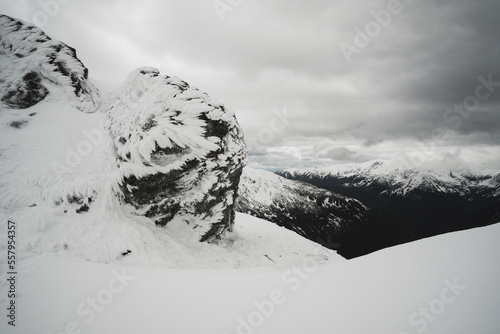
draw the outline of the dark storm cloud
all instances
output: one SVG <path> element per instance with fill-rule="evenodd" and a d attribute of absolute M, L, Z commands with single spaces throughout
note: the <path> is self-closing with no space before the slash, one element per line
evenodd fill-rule
<path fill-rule="evenodd" d="M 320 159 L 321 158 L 325 158 L 344 162 L 347 161 L 356 161 L 361 157 L 358 153 L 344 147 L 337 147 L 331 149 L 327 152 L 324 154 L 319 154 Z"/>
<path fill-rule="evenodd" d="M 500 24 L 496 18 L 500 8 L 500 3 L 493 1 L 468 2 L 464 1 L 443 1 L 439 2 L 415 1 L 406 6 L 402 14 L 394 19 L 386 29 L 373 39 L 372 44 L 353 57 L 351 69 L 355 76 L 363 74 L 371 87 L 371 91 L 381 97 L 368 96 L 370 107 L 378 111 L 378 121 L 371 122 L 362 128 L 362 132 L 370 142 L 383 134 L 393 138 L 408 136 L 420 140 L 430 135 L 435 128 L 442 127 L 451 128 L 459 132 L 468 133 L 476 131 L 490 133 L 493 140 L 498 129 L 493 126 L 498 124 L 500 119 L 500 87 L 496 87 L 486 101 L 481 101 L 479 108 L 488 111 L 476 114 L 467 119 L 462 117 L 461 127 L 454 126 L 457 122 L 450 122 L 451 115 L 445 116 L 447 110 L 463 103 L 470 96 L 475 96 L 476 89 L 481 83 L 478 77 L 487 78 L 491 75 L 494 82 L 500 82 L 500 37 L 495 31 L 500 31 Z M 366 118 L 367 113 L 360 111 L 360 118 Z"/>

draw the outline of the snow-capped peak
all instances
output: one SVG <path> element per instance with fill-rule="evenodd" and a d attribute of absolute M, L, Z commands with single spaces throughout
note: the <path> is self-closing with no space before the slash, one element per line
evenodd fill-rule
<path fill-rule="evenodd" d="M 470 188 L 488 188 L 494 190 L 498 188 L 499 171 L 482 172 L 471 170 L 459 170 L 455 171 L 443 169 L 432 169 L 407 165 L 398 164 L 393 161 L 374 160 L 361 163 L 340 164 L 302 169 L 296 169 L 290 168 L 279 172 L 280 175 L 288 176 L 294 178 L 299 177 L 314 177 L 318 178 L 333 177 L 340 179 L 350 179 L 354 186 L 361 187 L 373 184 L 383 184 L 389 187 L 391 193 L 404 195 L 417 189 L 425 189 L 437 192 L 444 192 L 462 194 L 464 195 L 470 193 Z M 500 195 L 500 191 L 496 191 L 497 195 Z"/>

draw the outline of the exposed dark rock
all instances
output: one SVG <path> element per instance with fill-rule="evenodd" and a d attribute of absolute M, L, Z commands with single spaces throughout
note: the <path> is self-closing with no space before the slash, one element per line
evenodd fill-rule
<path fill-rule="evenodd" d="M 77 209 L 76 208 L 76 213 L 83 213 L 88 211 L 89 210 L 89 206 L 86 204 L 84 204 L 81 206 Z"/>
<path fill-rule="evenodd" d="M 25 74 L 18 86 L 17 89 L 8 91 L 1 98 L 3 103 L 9 107 L 19 109 L 24 109 L 36 104 L 44 99 L 49 93 L 48 89 L 44 87 L 41 83 L 42 79 L 39 73 L 32 71 L 26 74 Z"/>
<path fill-rule="evenodd" d="M 123 257 L 128 255 L 129 254 L 133 252 L 130 250 L 126 250 L 126 251 L 121 253 L 121 254 Z"/>
<path fill-rule="evenodd" d="M 28 121 L 23 119 L 22 120 L 18 120 L 10 122 L 9 125 L 10 126 L 18 129 L 22 127 L 28 123 Z"/>

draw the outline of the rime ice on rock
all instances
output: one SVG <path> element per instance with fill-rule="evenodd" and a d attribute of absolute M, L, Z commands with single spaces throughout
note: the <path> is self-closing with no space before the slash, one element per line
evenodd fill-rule
<path fill-rule="evenodd" d="M 72 102 L 73 106 L 85 112 L 94 112 L 99 101 L 99 92 L 88 80 L 88 70 L 77 57 L 74 49 L 63 43 L 50 38 L 40 29 L 30 24 L 4 15 L 0 15 L 0 103 L 9 108 L 20 109 L 28 108 L 53 95 L 55 99 L 59 99 L 63 96 Z"/>
<path fill-rule="evenodd" d="M 178 78 L 161 75 L 156 68 L 142 67 L 132 72 L 123 85 L 110 99 L 107 106 L 109 112 L 106 126 L 112 137 L 119 170 L 124 201 L 134 206 L 136 213 L 153 219 L 157 225 L 164 226 L 171 222 L 187 224 L 201 241 L 214 241 L 220 239 L 226 231 L 232 231 L 239 179 L 246 161 L 246 150 L 241 129 L 233 113 L 207 95 Z"/>
<path fill-rule="evenodd" d="M 170 223 L 168 228 L 188 233 L 182 236 L 194 237 L 202 241 L 214 241 L 222 238 L 226 232 L 232 230 L 239 180 L 246 158 L 246 150 L 241 129 L 233 113 L 207 95 L 175 77 L 161 76 L 157 69 L 143 68 L 133 71 L 121 88 L 101 102 L 98 90 L 88 81 L 88 70 L 77 57 L 74 49 L 61 42 L 52 39 L 38 28 L 28 23 L 0 14 L 0 109 L 27 109 L 43 101 L 69 102 L 72 106 L 86 112 L 93 112 L 98 108 L 108 113 L 106 127 L 113 141 L 107 157 L 103 147 L 103 162 L 114 154 L 119 167 L 103 177 L 108 181 L 112 178 L 110 186 L 115 193 L 122 196 L 121 204 L 131 204 L 135 209 L 135 214 L 151 218 L 157 225 L 164 226 Z M 66 184 L 71 193 L 55 194 L 54 204 L 61 205 L 63 199 L 81 205 L 75 212 L 83 215 L 88 214 L 97 203 L 90 204 L 90 199 Z M 104 198 L 100 193 L 107 190 L 100 186 L 84 184 L 83 188 L 97 197 Z M 20 129 L 29 121 L 22 114 L 18 119 L 10 118 L 10 127 Z M 187 224 L 189 228 L 180 228 Z"/>

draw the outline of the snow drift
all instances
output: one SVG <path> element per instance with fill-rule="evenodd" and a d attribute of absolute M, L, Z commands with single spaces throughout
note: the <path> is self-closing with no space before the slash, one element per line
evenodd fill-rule
<path fill-rule="evenodd" d="M 476 333 L 495 334 L 499 332 L 500 282 L 500 244 L 497 237 L 500 232 L 500 224 L 431 238 L 387 249 L 353 260 L 322 264 L 314 256 L 314 246 L 309 249 L 296 242 L 301 238 L 291 232 L 238 213 L 236 226 L 241 232 L 244 247 L 226 249 L 224 260 L 234 261 L 263 260 L 262 265 L 275 265 L 258 250 L 262 250 L 275 261 L 295 257 L 298 261 L 286 268 L 180 270 L 132 265 L 129 258 L 113 264 L 95 263 L 50 255 L 24 256 L 21 262 L 18 301 L 20 318 L 14 331 L 7 327 L 6 321 L 0 322 L 0 332 L 29 334 L 52 333 L 104 333 L 247 334 L 301 334 L 305 333 L 322 334 L 340 333 L 345 334 L 463 334 Z M 198 265 L 211 257 L 214 264 L 223 258 L 211 252 L 209 257 L 198 259 Z M 0 288 L 5 291 L 8 283 L 1 275 Z M 288 247 L 283 243 L 290 237 Z M 246 248 L 249 255 L 242 258 Z M 203 242 L 204 246 L 217 247 Z M 260 240 L 259 244 L 247 243 Z"/>

